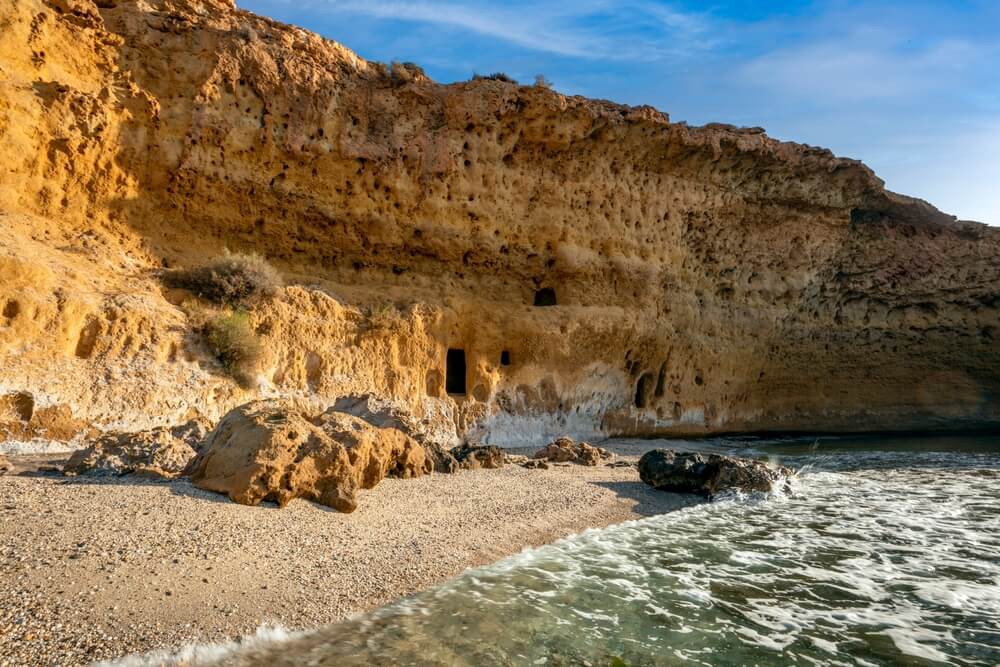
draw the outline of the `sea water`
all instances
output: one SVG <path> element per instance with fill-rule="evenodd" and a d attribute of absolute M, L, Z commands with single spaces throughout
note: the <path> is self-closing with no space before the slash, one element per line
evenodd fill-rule
<path fill-rule="evenodd" d="M 800 469 L 789 494 L 762 496 L 733 495 L 605 529 L 594 530 L 469 571 L 454 580 L 358 618 L 293 639 L 227 655 L 221 663 L 265 665 L 884 665 L 1000 665 L 1000 438 L 942 438 L 705 442 L 693 446 L 767 459 Z M 677 446 L 677 442 L 618 442 L 619 449 Z"/>

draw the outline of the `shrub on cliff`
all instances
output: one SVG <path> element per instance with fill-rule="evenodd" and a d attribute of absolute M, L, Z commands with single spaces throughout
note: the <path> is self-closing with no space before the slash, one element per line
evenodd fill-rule
<path fill-rule="evenodd" d="M 492 80 L 515 84 L 519 83 L 515 79 L 502 72 L 496 72 L 486 75 L 473 74 L 473 80 Z"/>
<path fill-rule="evenodd" d="M 167 285 L 190 290 L 200 297 L 216 303 L 231 305 L 244 304 L 256 298 L 273 296 L 281 285 L 281 280 L 277 271 L 261 256 L 254 254 L 231 253 L 227 252 L 223 256 L 203 266 L 190 269 L 174 270 L 165 274 L 164 281 Z"/>
<path fill-rule="evenodd" d="M 393 84 L 398 86 L 418 80 L 427 79 L 426 73 L 421 66 L 411 62 L 403 62 L 393 61 L 390 66 L 390 76 Z"/>
<path fill-rule="evenodd" d="M 250 322 L 249 315 L 244 311 L 236 311 L 219 315 L 208 321 L 203 329 L 206 341 L 212 352 L 230 375 L 242 385 L 247 386 L 251 384 L 261 352 L 261 346 L 257 335 Z"/>

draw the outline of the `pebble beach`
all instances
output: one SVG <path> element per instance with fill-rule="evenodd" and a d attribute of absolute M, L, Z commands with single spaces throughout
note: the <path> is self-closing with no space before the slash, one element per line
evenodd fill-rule
<path fill-rule="evenodd" d="M 584 530 L 669 511 L 682 503 L 674 494 L 657 493 L 640 482 L 635 467 L 556 465 L 547 470 L 527 470 L 517 466 L 408 480 L 388 479 L 361 495 L 358 510 L 346 515 L 300 499 L 281 509 L 269 504 L 248 508 L 183 481 L 153 482 L 132 478 L 71 478 L 23 470 L 23 466 L 0 479 L 0 640 L 0 665 L 80 665 L 156 649 L 239 638 L 266 626 L 297 630 L 336 622 L 453 577 L 461 571 Z"/>

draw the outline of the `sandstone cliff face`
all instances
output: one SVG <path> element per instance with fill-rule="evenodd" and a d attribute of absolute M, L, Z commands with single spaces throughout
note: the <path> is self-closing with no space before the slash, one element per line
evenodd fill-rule
<path fill-rule="evenodd" d="M 220 0 L 11 0 L 0 7 L 0 149 L 6 159 L 0 192 L 0 392 L 30 392 L 34 411 L 61 409 L 83 423 L 123 429 L 176 423 L 200 413 L 215 419 L 235 405 L 260 396 L 304 396 L 323 402 L 348 393 L 374 392 L 470 437 L 505 444 L 560 435 L 703 433 L 752 430 L 887 430 L 992 426 L 1000 420 L 1000 231 L 946 216 L 924 202 L 889 193 L 867 167 L 824 150 L 772 140 L 759 130 L 671 123 L 665 114 L 486 79 L 441 86 L 410 70 L 366 62 L 337 43 L 233 8 Z M 261 252 L 279 268 L 291 287 L 250 314 L 266 350 L 256 387 L 240 388 L 213 363 L 179 305 L 186 296 L 161 287 L 159 269 L 196 264 L 224 249 Z M 0 431 L 46 435 L 20 413 L 0 420 Z M 448 394 L 448 349 L 464 351 L 465 374 L 451 368 L 458 395 Z"/>

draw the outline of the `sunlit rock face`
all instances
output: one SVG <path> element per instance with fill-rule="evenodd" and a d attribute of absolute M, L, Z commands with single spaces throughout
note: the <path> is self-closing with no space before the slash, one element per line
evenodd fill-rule
<path fill-rule="evenodd" d="M 821 149 L 769 139 L 761 130 L 725 126 L 687 127 L 648 107 L 632 108 L 489 79 L 439 86 L 411 68 L 368 63 L 338 44 L 212 0 L 14 0 L 0 6 L 0 149 L 5 157 L 0 205 L 0 391 L 30 393 L 36 410 L 65 410 L 84 424 L 135 429 L 175 423 L 199 414 L 215 419 L 234 406 L 259 396 L 294 396 L 327 405 L 345 394 L 370 393 L 395 402 L 451 435 L 500 444 L 616 434 L 697 434 L 732 431 L 899 430 L 995 426 L 1000 420 L 1000 232 L 979 224 L 957 221 L 921 201 L 889 193 L 866 166 Z M 159 269 L 196 264 L 226 249 L 263 253 L 291 285 L 249 314 L 265 349 L 255 384 L 242 387 L 223 374 L 193 331 L 182 293 L 162 288 Z"/>

